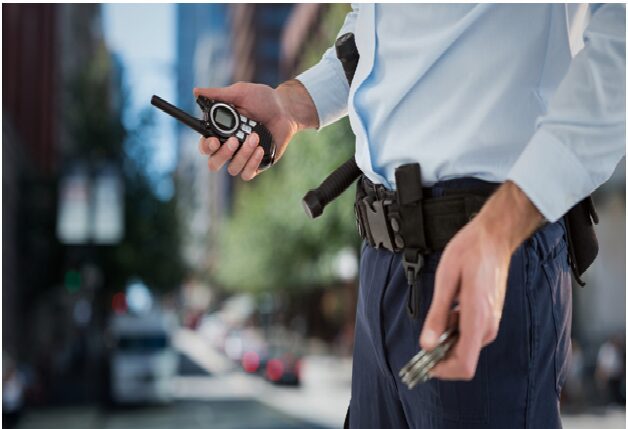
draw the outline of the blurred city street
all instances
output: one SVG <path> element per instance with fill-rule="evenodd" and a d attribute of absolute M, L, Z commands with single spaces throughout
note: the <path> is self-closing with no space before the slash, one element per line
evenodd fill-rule
<path fill-rule="evenodd" d="M 302 199 L 338 166 L 355 155 L 355 134 L 347 117 L 321 129 L 297 132 L 280 162 L 250 182 L 208 167 L 208 156 L 199 153 L 199 123 L 209 124 L 213 110 L 193 94 L 194 88 L 223 88 L 244 80 L 274 88 L 318 63 L 323 53 L 334 44 L 351 5 L 339 3 L 17 4 L 3 4 L 2 189 L 2 393 L 4 426 L 11 429 L 133 429 L 138 428 L 293 429 L 335 429 L 343 426 L 350 396 L 362 240 L 356 228 L 354 184 L 313 221 L 303 210 Z M 610 179 L 592 194 L 601 221 L 595 228 L 599 243 L 599 256 L 583 276 L 586 287 L 573 286 L 571 366 L 565 372 L 561 400 L 564 429 L 613 429 L 625 427 L 626 233 L 626 165 L 623 159 Z M 250 132 L 272 121 L 223 105 L 221 112 Z M 150 104 L 161 97 L 185 113 L 172 116 Z"/>
<path fill-rule="evenodd" d="M 148 427 L 157 429 L 178 428 L 246 429 L 325 429 L 341 428 L 350 395 L 350 362 L 329 356 L 310 359 L 312 368 L 305 370 L 303 386 L 297 387 L 274 386 L 253 375 L 245 374 L 219 353 L 207 345 L 197 333 L 182 329 L 177 335 L 176 345 L 180 353 L 179 375 L 176 380 L 176 399 L 170 404 L 126 407 L 108 410 L 96 407 L 75 407 L 27 412 L 18 429 L 41 429 L 51 427 L 68 429 L 91 428 L 114 429 L 134 429 L 140 427 Z M 563 416 L 563 429 L 625 428 L 625 413 L 623 409 L 610 408 L 596 413 Z"/>

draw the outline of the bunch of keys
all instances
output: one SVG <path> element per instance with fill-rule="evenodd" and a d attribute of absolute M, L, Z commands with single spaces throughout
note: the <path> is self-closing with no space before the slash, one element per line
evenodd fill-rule
<path fill-rule="evenodd" d="M 455 344 L 458 338 L 459 334 L 457 329 L 451 329 L 445 331 L 439 339 L 439 344 L 430 352 L 422 350 L 419 352 L 400 370 L 399 375 L 404 384 L 410 389 L 414 388 L 416 384 L 426 382 L 431 378 L 429 373 L 440 361 L 444 359 Z"/>

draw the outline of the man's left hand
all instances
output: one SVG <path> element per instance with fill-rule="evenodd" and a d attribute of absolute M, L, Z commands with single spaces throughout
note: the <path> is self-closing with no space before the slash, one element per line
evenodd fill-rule
<path fill-rule="evenodd" d="M 433 300 L 424 325 L 420 340 L 422 349 L 431 350 L 438 344 L 438 339 L 447 327 L 454 304 L 458 304 L 459 316 L 458 321 L 459 339 L 448 358 L 437 365 L 431 372 L 431 376 L 443 379 L 469 380 L 474 376 L 481 348 L 496 339 L 505 298 L 510 259 L 514 250 L 543 222 L 543 217 L 519 187 L 512 182 L 505 182 L 487 202 L 478 215 L 456 234 L 444 250 L 436 273 Z"/>

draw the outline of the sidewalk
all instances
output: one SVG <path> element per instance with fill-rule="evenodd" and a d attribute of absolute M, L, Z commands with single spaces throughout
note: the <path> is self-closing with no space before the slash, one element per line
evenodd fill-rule
<path fill-rule="evenodd" d="M 626 428 L 626 416 L 625 409 L 607 409 L 598 414 L 566 415 L 562 416 L 563 429 L 622 429 Z"/>
<path fill-rule="evenodd" d="M 309 356 L 304 358 L 302 365 L 302 382 L 300 387 L 287 387 L 270 384 L 261 377 L 245 374 L 227 358 L 208 345 L 198 333 L 188 330 L 180 330 L 175 337 L 174 346 L 213 376 L 209 377 L 178 377 L 175 390 L 177 399 L 222 399 L 226 398 L 253 399 L 293 417 L 310 421 L 331 428 L 342 427 L 350 397 L 351 359 L 341 359 L 331 356 Z"/>

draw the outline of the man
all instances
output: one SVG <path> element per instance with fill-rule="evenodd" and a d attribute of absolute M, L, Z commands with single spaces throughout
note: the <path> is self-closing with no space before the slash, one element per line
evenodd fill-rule
<path fill-rule="evenodd" d="M 451 239 L 443 252 L 429 254 L 420 273 L 421 302 L 417 321 L 405 315 L 408 288 L 400 254 L 367 246 L 363 247 L 349 422 L 351 428 L 451 428 L 560 427 L 559 400 L 570 343 L 571 285 L 562 215 L 609 178 L 625 151 L 625 6 L 617 4 L 582 8 L 575 5 L 369 5 L 354 6 L 339 34 L 355 33 L 360 60 L 350 89 L 332 49 L 326 52 L 319 64 L 277 88 L 241 83 L 222 89 L 197 89 L 194 93 L 232 103 L 269 127 L 278 145 L 279 159 L 296 131 L 323 127 L 348 113 L 356 136 L 356 162 L 372 184 L 396 190 L 394 170 L 402 164 L 420 163 L 423 182 L 438 197 L 453 187 L 467 188 L 478 183 L 501 183 L 476 216 Z M 420 346 L 431 351 L 450 321 L 456 303 L 460 338 L 449 357 L 432 370 L 433 379 L 409 391 L 399 380 L 398 371 Z M 250 181 L 256 174 L 263 153 L 254 134 L 234 157 L 235 139 L 220 147 L 216 139 L 201 139 L 200 151 L 209 156 L 209 168 L 215 171 L 228 162 L 228 172 Z M 588 20 L 584 37 L 576 29 Z"/>

